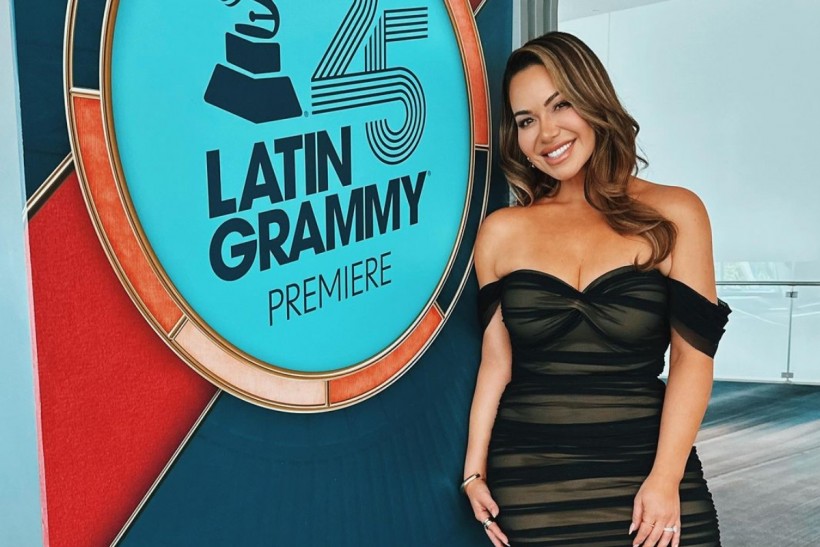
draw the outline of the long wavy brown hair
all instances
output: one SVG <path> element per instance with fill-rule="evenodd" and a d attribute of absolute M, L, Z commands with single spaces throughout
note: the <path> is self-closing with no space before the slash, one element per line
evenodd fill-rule
<path fill-rule="evenodd" d="M 651 258 L 635 266 L 643 270 L 650 269 L 667 257 L 674 246 L 677 232 L 674 224 L 653 208 L 634 199 L 626 193 L 629 179 L 638 172 L 638 164 L 648 164 L 637 152 L 636 139 L 640 126 L 627 112 L 618 99 L 604 66 L 590 48 L 575 36 L 561 32 L 550 32 L 528 42 L 512 53 L 507 63 L 503 80 L 503 104 L 500 127 L 500 163 L 517 203 L 522 206 L 530 206 L 539 199 L 556 196 L 561 182 L 532 167 L 518 146 L 517 127 L 510 104 L 509 91 L 510 82 L 517 73 L 533 65 L 545 66 L 557 88 L 576 111 L 594 129 L 595 147 L 586 166 L 584 188 L 585 199 L 605 216 L 607 223 L 620 235 L 637 235 L 648 241 L 652 250 Z"/>

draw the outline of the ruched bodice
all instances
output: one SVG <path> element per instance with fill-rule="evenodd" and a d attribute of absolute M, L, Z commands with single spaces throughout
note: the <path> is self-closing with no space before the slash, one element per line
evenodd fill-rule
<path fill-rule="evenodd" d="M 503 280 L 504 290 L 501 299 L 503 318 L 509 332 L 513 349 L 514 373 L 527 372 L 536 374 L 565 376 L 626 374 L 657 377 L 663 370 L 663 354 L 669 342 L 669 328 L 665 313 L 667 306 L 666 279 L 656 270 L 641 274 L 631 267 L 615 270 L 597 279 L 581 292 L 550 275 L 538 271 L 520 270 L 511 273 Z M 615 361 L 612 354 L 617 354 L 621 357 Z"/>
<path fill-rule="evenodd" d="M 653 465 L 666 384 L 659 379 L 673 328 L 695 348 L 713 357 L 731 310 L 724 302 L 713 303 L 683 283 L 663 275 L 657 270 L 641 271 L 630 265 L 606 272 L 580 291 L 550 273 L 519 269 L 480 289 L 480 316 L 485 328 L 500 305 L 512 348 L 512 375 L 499 403 L 488 459 L 488 482 L 502 509 L 501 526 L 509 532 L 514 545 L 597 546 L 632 545 L 627 534 L 634 496 Z M 681 488 L 684 536 L 681 545 L 719 546 L 716 514 L 694 448 L 690 454 Z"/>

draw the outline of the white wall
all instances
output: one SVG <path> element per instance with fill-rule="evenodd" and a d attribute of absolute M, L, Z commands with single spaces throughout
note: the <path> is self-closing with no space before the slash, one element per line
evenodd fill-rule
<path fill-rule="evenodd" d="M 0 546 L 42 546 L 42 528 L 40 520 L 40 500 L 33 387 L 26 264 L 22 216 L 24 202 L 20 130 L 11 7 L 8 0 L 0 0 Z"/>
<path fill-rule="evenodd" d="M 763 0 L 670 0 L 568 20 L 561 19 L 576 15 L 573 0 L 559 1 L 559 29 L 578 35 L 592 47 L 607 66 L 620 97 L 641 126 L 639 143 L 651 165 L 642 175 L 654 181 L 689 187 L 703 198 L 712 217 L 716 260 L 727 265 L 724 279 L 820 280 L 820 215 L 816 214 L 820 198 L 817 168 L 814 161 L 820 141 L 816 129 L 820 124 L 820 77 L 815 68 L 815 57 L 820 50 L 820 1 L 786 0 L 774 3 Z M 729 263 L 767 263 L 749 268 Z"/>

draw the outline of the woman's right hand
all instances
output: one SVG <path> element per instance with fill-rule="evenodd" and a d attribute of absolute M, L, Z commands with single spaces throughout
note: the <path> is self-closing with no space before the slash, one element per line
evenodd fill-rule
<path fill-rule="evenodd" d="M 495 547 L 502 547 L 510 545 L 507 537 L 494 520 L 499 515 L 499 507 L 492 497 L 486 483 L 483 479 L 476 479 L 466 486 L 464 490 L 471 504 L 476 520 L 483 525 L 489 518 L 493 519 L 491 523 L 485 527 L 485 531 Z"/>

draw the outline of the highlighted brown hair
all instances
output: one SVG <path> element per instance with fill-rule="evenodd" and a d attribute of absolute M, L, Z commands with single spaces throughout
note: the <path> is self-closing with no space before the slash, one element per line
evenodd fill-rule
<path fill-rule="evenodd" d="M 586 167 L 584 193 L 587 201 L 604 215 L 609 225 L 620 235 L 639 235 L 650 243 L 652 254 L 646 262 L 635 265 L 642 269 L 650 269 L 667 257 L 674 246 L 677 231 L 674 224 L 653 208 L 630 197 L 627 193 L 628 181 L 637 173 L 639 161 L 644 166 L 648 163 L 637 154 L 636 142 L 639 126 L 620 103 L 604 66 L 590 48 L 575 36 L 561 32 L 551 32 L 532 40 L 512 53 L 507 63 L 503 80 L 503 103 L 500 128 L 500 147 L 501 165 L 517 203 L 527 207 L 540 199 L 556 196 L 561 182 L 531 167 L 518 145 L 517 127 L 509 101 L 509 84 L 515 75 L 529 66 L 540 65 L 548 71 L 557 88 L 576 111 L 593 129 L 597 142 Z"/>

